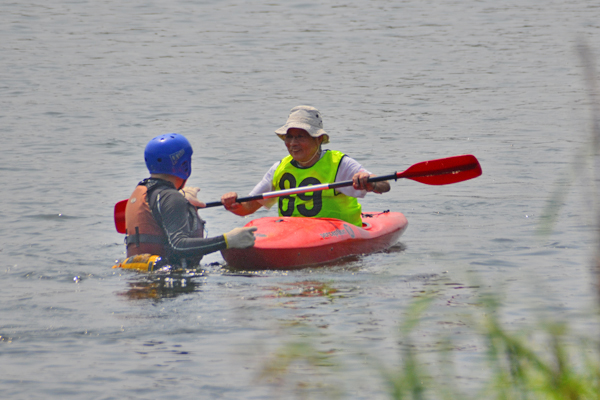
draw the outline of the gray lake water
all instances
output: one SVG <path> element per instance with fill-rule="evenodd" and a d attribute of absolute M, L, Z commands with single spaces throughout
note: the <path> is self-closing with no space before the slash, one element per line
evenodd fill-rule
<path fill-rule="evenodd" d="M 0 392 L 5 399 L 191 399 L 326 398 L 389 399 L 378 366 L 397 368 L 403 344 L 397 330 L 411 302 L 426 292 L 437 295 L 416 332 L 418 353 L 435 360 L 435 343 L 448 336 L 456 343 L 455 384 L 474 392 L 485 382 L 483 346 L 473 333 L 470 316 L 479 309 L 474 286 L 502 293 L 505 323 L 516 328 L 549 316 L 568 321 L 572 327 L 594 335 L 598 327 L 586 317 L 595 300 L 589 265 L 595 247 L 589 165 L 569 177 L 570 166 L 590 144 L 589 102 L 577 45 L 581 40 L 600 53 L 600 4 L 591 0 L 320 1 L 70 1 L 50 0 L 36 3 L 0 1 L 0 114 L 2 205 L 0 209 Z M 475 154 L 483 166 L 481 178 L 449 186 L 430 186 L 407 180 L 395 182 L 389 194 L 366 196 L 362 209 L 403 211 L 409 221 L 409 228 L 394 249 L 327 267 L 290 271 L 228 273 L 219 252 L 205 258 L 197 275 L 164 279 L 110 268 L 124 257 L 123 237 L 114 231 L 113 208 L 147 175 L 142 152 L 149 138 L 172 131 L 187 135 L 195 149 L 190 185 L 202 187 L 201 199 L 212 202 L 229 190 L 247 194 L 272 163 L 286 155 L 285 145 L 272 132 L 285 122 L 289 109 L 303 103 L 320 108 L 333 148 L 349 154 L 377 174 L 389 174 L 421 161 L 462 154 Z M 305 341 L 325 359 L 315 365 L 300 360 L 282 374 L 271 371 L 279 354 Z M 213 236 L 275 211 L 262 210 L 245 220 L 217 208 L 200 212 Z M 543 211 L 554 190 L 562 186 L 568 191 L 551 236 L 535 236 Z"/>

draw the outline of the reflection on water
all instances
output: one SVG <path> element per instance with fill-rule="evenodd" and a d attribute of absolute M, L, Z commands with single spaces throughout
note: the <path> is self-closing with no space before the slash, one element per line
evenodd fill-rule
<path fill-rule="evenodd" d="M 286 297 L 331 297 L 338 292 L 338 289 L 334 288 L 331 283 L 327 282 L 327 283 L 316 281 L 303 281 L 286 284 L 281 286 L 267 288 L 265 289 L 275 293 L 266 296 L 267 298 Z"/>
<path fill-rule="evenodd" d="M 136 275 L 136 279 L 128 282 L 128 290 L 116 293 L 131 300 L 137 300 L 152 299 L 159 300 L 167 298 L 173 298 L 183 294 L 189 294 L 200 290 L 202 282 L 198 282 L 198 278 L 203 276 L 203 274 L 190 271 L 184 272 L 174 272 L 154 274 Z"/>
<path fill-rule="evenodd" d="M 387 254 L 396 253 L 400 253 L 406 250 L 407 249 L 406 245 L 400 242 L 399 242 L 394 245 L 383 251 Z"/>

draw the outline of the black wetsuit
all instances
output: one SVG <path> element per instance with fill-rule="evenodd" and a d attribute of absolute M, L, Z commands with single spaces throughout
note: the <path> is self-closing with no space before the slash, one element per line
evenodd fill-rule
<path fill-rule="evenodd" d="M 177 265 L 187 267 L 197 266 L 204 255 L 228 248 L 223 235 L 204 239 L 204 221 L 198 216 L 197 209 L 189 203 L 175 187 L 172 183 L 161 179 L 148 178 L 138 184 L 147 186 L 147 200 L 154 218 L 166 236 L 166 261 L 171 265 Z"/>

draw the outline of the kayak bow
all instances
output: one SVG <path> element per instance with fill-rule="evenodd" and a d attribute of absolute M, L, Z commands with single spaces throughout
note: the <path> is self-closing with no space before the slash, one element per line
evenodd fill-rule
<path fill-rule="evenodd" d="M 341 220 L 324 218 L 270 217 L 259 218 L 248 223 L 245 227 L 258 227 L 255 233 L 256 241 L 254 247 L 243 249 L 229 249 L 220 252 L 230 268 L 248 270 L 279 269 L 292 269 L 331 262 L 345 257 L 368 254 L 385 250 L 396 243 L 407 227 L 408 223 L 404 215 L 400 213 L 387 211 L 382 213 L 363 213 L 363 224 L 362 228 Z"/>

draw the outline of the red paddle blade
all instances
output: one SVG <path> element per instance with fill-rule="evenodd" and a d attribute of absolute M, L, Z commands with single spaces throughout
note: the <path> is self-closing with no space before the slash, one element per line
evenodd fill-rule
<path fill-rule="evenodd" d="M 461 155 L 452 157 L 422 162 L 413 165 L 405 171 L 396 174 L 397 178 L 405 178 L 431 185 L 443 185 L 456 183 L 475 178 L 482 174 L 481 166 L 475 156 L 471 155 Z"/>
<path fill-rule="evenodd" d="M 128 200 L 122 200 L 115 204 L 114 211 L 114 220 L 116 229 L 118 233 L 126 234 L 126 228 L 125 215 L 126 207 Z"/>

